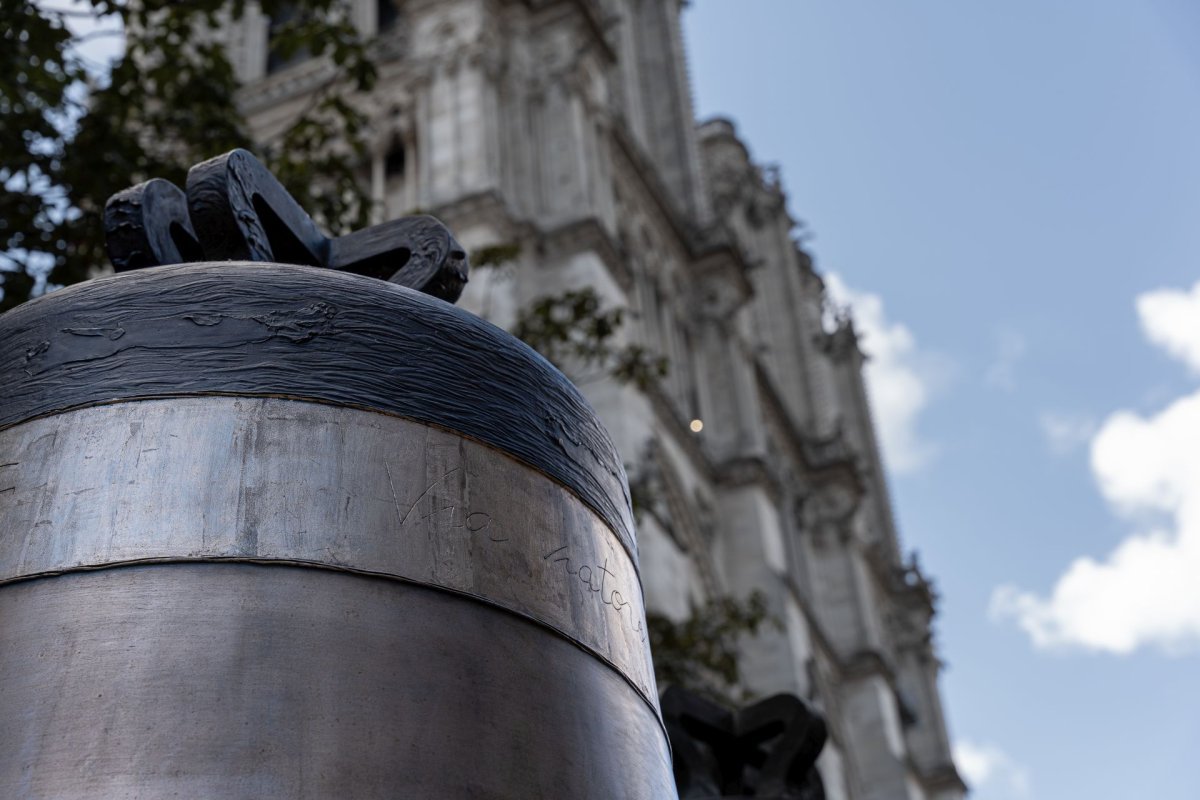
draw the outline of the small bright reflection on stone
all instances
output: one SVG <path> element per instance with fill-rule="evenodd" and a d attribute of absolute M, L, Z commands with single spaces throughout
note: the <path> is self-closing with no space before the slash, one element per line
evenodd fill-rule
<path fill-rule="evenodd" d="M 693 432 L 698 433 L 702 431 L 704 427 L 704 423 L 699 419 L 693 419 L 690 424 L 690 428 Z"/>

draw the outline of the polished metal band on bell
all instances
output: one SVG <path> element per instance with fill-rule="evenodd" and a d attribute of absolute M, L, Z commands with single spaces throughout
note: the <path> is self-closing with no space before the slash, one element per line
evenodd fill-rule
<path fill-rule="evenodd" d="M 89 407 L 39 419 L 0 432 L 0 449 L 8 463 L 31 466 L 13 470 L 0 519 L 0 582 L 124 564 L 193 561 L 281 562 L 398 579 L 462 593 L 544 624 L 610 663 L 653 705 L 653 673 L 646 649 L 642 592 L 632 560 L 597 515 L 561 486 L 495 450 L 440 429 L 373 412 L 279 399 L 191 397 Z"/>

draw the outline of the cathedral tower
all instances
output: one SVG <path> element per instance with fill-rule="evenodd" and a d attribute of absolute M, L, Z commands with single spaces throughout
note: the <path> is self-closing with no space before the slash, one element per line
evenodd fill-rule
<path fill-rule="evenodd" d="M 852 321 L 828 314 L 823 283 L 808 254 L 795 243 L 779 175 L 754 163 L 730 121 L 694 122 L 680 19 L 684 0 L 352 0 L 355 23 L 376 42 L 380 80 L 370 100 L 372 157 L 364 172 L 381 215 L 398 216 L 419 209 L 442 218 L 468 249 L 513 243 L 520 253 L 507 267 L 474 272 L 461 304 L 505 327 L 538 298 L 589 286 L 608 306 L 628 309 L 620 337 L 667 359 L 667 376 L 643 388 L 602 375 L 581 376 L 580 385 L 609 429 L 632 474 L 653 482 L 657 500 L 642 516 L 638 531 L 647 607 L 679 620 L 708 599 L 762 592 L 775 625 L 745 643 L 740 657 L 746 688 L 755 693 L 793 692 L 822 711 L 831 734 L 818 766 L 831 800 L 956 800 L 966 793 L 952 761 L 936 680 L 940 666 L 930 638 L 935 592 L 898 540 L 862 377 L 862 359 Z M 270 51 L 270 20 L 253 14 L 229 38 L 234 63 L 246 85 L 241 102 L 256 136 L 265 141 L 280 132 L 330 76 L 320 61 L 277 62 Z"/>

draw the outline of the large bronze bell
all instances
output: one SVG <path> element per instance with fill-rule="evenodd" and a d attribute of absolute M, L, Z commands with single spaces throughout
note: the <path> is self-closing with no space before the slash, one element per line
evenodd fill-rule
<path fill-rule="evenodd" d="M 51 293 L 0 317 L 0 798 L 442 798 L 643 800 L 675 797 L 670 757 L 654 686 L 626 480 L 619 457 L 588 404 L 551 364 L 503 331 L 408 285 L 455 297 L 467 269 L 455 242 L 429 220 L 347 240 L 317 240 L 242 153 L 195 168 L 208 180 L 175 195 L 160 183 L 118 196 L 110 214 L 115 263 L 149 268 L 200 251 L 210 261 L 132 270 Z M 217 260 L 239 247 L 245 258 L 276 260 L 285 251 L 301 264 Z M 435 263 L 403 271 L 418 255 Z"/>

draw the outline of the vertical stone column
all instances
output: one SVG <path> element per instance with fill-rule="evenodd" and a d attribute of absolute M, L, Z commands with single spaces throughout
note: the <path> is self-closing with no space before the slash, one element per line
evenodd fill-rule
<path fill-rule="evenodd" d="M 957 800 L 965 795 L 965 787 L 954 766 L 951 747 L 938 689 L 938 680 L 941 664 L 934 652 L 931 627 L 934 610 L 932 591 L 916 564 L 912 563 L 897 575 L 897 590 L 892 598 L 896 608 L 893 628 L 897 654 L 897 682 L 902 700 L 910 716 L 905 729 L 906 742 L 919 778 L 930 800 Z"/>
<path fill-rule="evenodd" d="M 740 662 L 744 679 L 749 690 L 764 693 L 783 690 L 803 694 L 805 630 L 789 630 L 789 626 L 803 623 L 790 609 L 791 599 L 787 581 L 788 565 L 783 525 L 773 479 L 764 466 L 769 456 L 753 359 L 748 358 L 738 320 L 751 291 L 740 262 L 728 254 L 720 254 L 694 265 L 691 307 L 699 310 L 695 324 L 702 446 L 717 466 L 718 484 L 716 499 L 721 522 L 713 552 L 726 592 L 742 598 L 757 590 L 765 595 L 768 611 L 781 626 L 770 626 L 745 643 Z"/>
<path fill-rule="evenodd" d="M 687 70 L 680 33 L 679 0 L 645 0 L 636 5 L 635 29 L 637 37 L 638 71 L 642 100 L 642 115 L 645 121 L 646 135 L 641 143 L 652 157 L 678 210 L 696 219 L 707 218 L 707 199 L 702 191 L 690 91 L 687 81 Z"/>
<path fill-rule="evenodd" d="M 810 592 L 816 615 L 827 638 L 839 656 L 845 658 L 872 646 L 861 589 L 861 566 L 858 562 L 852 537 L 852 520 L 857 511 L 858 495 L 852 488 L 839 482 L 813 486 L 800 499 L 800 514 L 803 528 L 800 546 L 804 548 L 811 567 L 807 577 L 810 582 Z"/>
<path fill-rule="evenodd" d="M 715 559 L 728 592 L 735 597 L 744 597 L 757 590 L 765 596 L 768 612 L 779 625 L 763 627 L 758 635 L 746 641 L 742 649 L 740 665 L 746 688 L 759 696 L 780 690 L 805 695 L 808 688 L 801 683 L 804 673 L 803 642 L 797 647 L 788 625 L 803 623 L 788 612 L 790 599 L 784 578 L 787 570 L 785 550 L 778 510 L 765 486 L 757 482 L 748 482 L 743 485 L 723 488 L 718 493 L 719 514 L 722 522 L 715 549 Z"/>
<path fill-rule="evenodd" d="M 844 715 L 844 729 L 848 738 L 847 756 L 851 766 L 850 772 L 857 787 L 855 794 L 856 800 L 920 800 L 920 796 L 913 797 L 906 762 L 907 752 L 894 695 L 884 675 L 866 670 L 861 673 L 848 675 L 839 689 L 839 705 Z"/>
<path fill-rule="evenodd" d="M 737 325 L 739 315 L 753 290 L 743 273 L 744 267 L 731 253 L 718 253 L 693 265 L 690 306 L 696 310 L 697 381 L 700 391 L 699 404 L 704 424 L 703 441 L 705 449 L 717 464 L 737 458 L 766 456 L 765 432 L 759 405 L 753 362 L 748 356 Z"/>
<path fill-rule="evenodd" d="M 861 498 L 847 486 L 834 483 L 815 487 L 803 500 L 801 510 L 807 542 L 812 559 L 812 599 L 822 629 L 835 650 L 840 668 L 836 690 L 843 723 L 842 728 L 851 775 L 856 783 L 855 796 L 864 800 L 890 800 L 908 797 L 906 764 L 907 752 L 889 666 L 883 659 L 875 604 L 868 593 L 866 566 L 853 532 Z"/>

